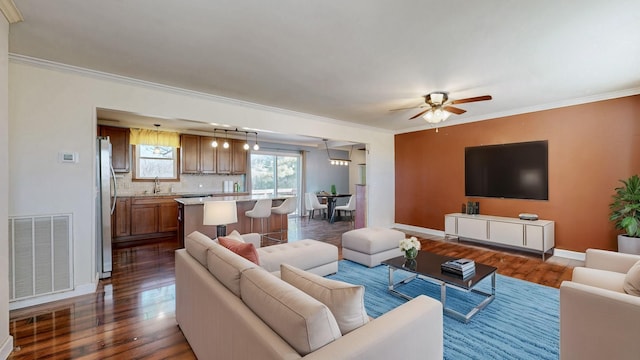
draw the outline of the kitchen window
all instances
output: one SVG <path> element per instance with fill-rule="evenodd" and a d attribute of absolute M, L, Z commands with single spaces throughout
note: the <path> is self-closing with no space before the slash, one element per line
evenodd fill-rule
<path fill-rule="evenodd" d="M 154 180 L 157 178 L 161 180 L 179 180 L 179 173 L 178 169 L 179 159 L 179 153 L 178 148 L 167 146 L 145 145 L 132 145 L 134 154 L 135 164 L 133 174 L 133 180 Z"/>

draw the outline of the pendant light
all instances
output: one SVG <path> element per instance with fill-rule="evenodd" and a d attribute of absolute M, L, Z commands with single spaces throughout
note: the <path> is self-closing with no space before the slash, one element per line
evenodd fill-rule
<path fill-rule="evenodd" d="M 248 143 L 248 134 L 249 133 L 245 132 L 245 144 L 243 146 L 244 150 L 249 150 L 250 147 Z"/>
<path fill-rule="evenodd" d="M 227 139 L 227 130 L 223 130 L 225 131 L 225 140 L 223 144 L 223 148 L 225 149 L 228 149 L 229 147 L 229 143 Z"/>
<path fill-rule="evenodd" d="M 257 139 L 258 134 L 259 133 L 255 132 L 255 143 L 253 147 L 253 150 L 258 151 L 260 148 L 258 144 L 258 140 Z"/>
<path fill-rule="evenodd" d="M 159 145 L 159 127 L 162 125 L 158 124 L 154 124 L 154 125 L 156 128 L 156 145 L 153 151 L 153 154 L 158 155 L 162 153 L 161 149 Z"/>
<path fill-rule="evenodd" d="M 217 148 L 218 146 L 218 144 L 216 136 L 216 129 L 214 129 L 214 136 L 213 134 L 214 139 L 211 144 L 211 145 L 213 148 Z"/>
<path fill-rule="evenodd" d="M 323 139 L 326 149 L 328 157 L 328 159 L 331 165 L 333 165 L 348 166 L 351 161 L 350 159 L 341 159 L 333 158 L 330 156 L 328 144 L 328 139 Z"/>

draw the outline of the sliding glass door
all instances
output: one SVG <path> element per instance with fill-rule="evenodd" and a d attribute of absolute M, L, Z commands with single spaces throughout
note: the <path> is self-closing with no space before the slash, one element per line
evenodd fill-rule
<path fill-rule="evenodd" d="M 251 153 L 251 190 L 252 194 L 265 194 L 278 196 L 283 195 L 291 195 L 300 197 L 301 179 L 301 156 L 296 153 L 292 154 L 264 153 Z"/>

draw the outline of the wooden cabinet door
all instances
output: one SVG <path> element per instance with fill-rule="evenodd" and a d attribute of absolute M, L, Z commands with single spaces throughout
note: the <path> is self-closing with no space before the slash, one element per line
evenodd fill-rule
<path fill-rule="evenodd" d="M 131 205 L 131 235 L 151 234 L 158 232 L 158 208 L 157 204 L 144 204 L 140 205 Z"/>
<path fill-rule="evenodd" d="M 109 136 L 112 147 L 112 166 L 115 172 L 122 173 L 130 172 L 130 150 L 129 138 L 130 130 L 127 128 L 123 128 L 104 126 L 100 126 L 100 136 Z"/>
<path fill-rule="evenodd" d="M 112 215 L 112 237 L 115 238 L 125 236 L 129 236 L 131 233 L 130 218 L 131 220 L 131 201 L 129 197 L 123 198 L 118 198 L 116 202 L 114 213 Z"/>
<path fill-rule="evenodd" d="M 226 139 L 220 139 L 219 137 L 218 142 L 219 145 L 217 149 L 217 173 L 222 174 L 228 174 L 231 172 L 232 162 L 232 147 L 233 141 L 230 140 L 229 143 L 230 144 L 229 148 L 225 149 L 222 145 Z"/>
<path fill-rule="evenodd" d="M 200 160 L 200 169 L 201 173 L 208 174 L 216 174 L 216 157 L 217 149 L 211 145 L 215 138 L 203 136 L 199 138 Z"/>
<path fill-rule="evenodd" d="M 200 169 L 200 143 L 199 136 L 195 135 L 190 135 L 183 134 L 181 137 L 181 172 L 189 174 L 195 174 L 199 173 Z"/>
<path fill-rule="evenodd" d="M 243 148 L 245 141 L 239 140 L 233 140 L 232 145 L 231 143 L 232 149 L 232 167 L 231 172 L 234 174 L 245 174 L 246 172 L 247 161 L 248 151 Z"/>
<path fill-rule="evenodd" d="M 177 231 L 178 225 L 178 207 L 176 202 L 172 201 L 169 203 L 163 203 L 158 206 L 159 212 L 158 219 L 159 221 L 159 232 Z"/>

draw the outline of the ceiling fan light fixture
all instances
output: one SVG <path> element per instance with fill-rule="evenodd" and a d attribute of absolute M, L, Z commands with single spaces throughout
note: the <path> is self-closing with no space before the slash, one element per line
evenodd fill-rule
<path fill-rule="evenodd" d="M 442 104 L 444 96 L 444 94 L 442 93 L 431 93 L 430 96 L 431 102 L 435 104 Z"/>
<path fill-rule="evenodd" d="M 423 117 L 427 122 L 434 124 L 436 124 L 446 120 L 450 117 L 451 113 L 450 112 L 445 110 L 440 106 L 439 106 L 434 109 L 431 109 L 427 111 Z"/>

